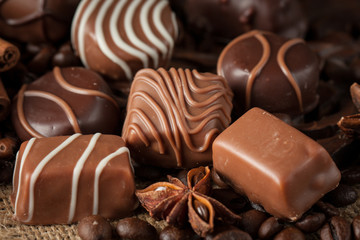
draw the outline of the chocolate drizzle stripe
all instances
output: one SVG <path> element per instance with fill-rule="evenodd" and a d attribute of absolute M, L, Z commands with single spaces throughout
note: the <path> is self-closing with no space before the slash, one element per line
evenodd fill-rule
<path fill-rule="evenodd" d="M 132 125 L 128 127 L 128 131 L 134 130 L 133 131 L 138 135 L 140 139 L 144 144 L 147 148 L 150 144 L 150 143 L 146 136 L 145 136 L 141 130 L 141 128 L 135 123 L 132 124 Z M 164 153 L 164 150 L 159 150 L 159 152 Z M 158 138 L 160 138 L 159 136 Z"/>
<path fill-rule="evenodd" d="M 105 56 L 120 67 L 124 72 L 127 78 L 130 79 L 132 76 L 132 72 L 129 66 L 125 61 L 118 57 L 108 45 L 105 38 L 103 24 L 106 14 L 110 7 L 112 3 L 112 1 L 104 1 L 102 4 L 98 14 L 96 18 L 95 25 L 95 33 L 97 37 L 98 45 L 101 50 Z"/>
<path fill-rule="evenodd" d="M 81 173 L 85 163 L 94 149 L 97 142 L 101 135 L 100 133 L 95 133 L 92 137 L 87 147 L 77 162 L 74 168 L 72 177 L 71 196 L 69 211 L 69 214 L 68 223 L 71 223 L 73 219 L 75 213 L 77 201 L 78 184 L 80 176 Z"/>
<path fill-rule="evenodd" d="M 107 156 L 100 161 L 95 170 L 94 185 L 93 207 L 92 215 L 96 215 L 98 214 L 99 202 L 99 180 L 103 170 L 110 161 L 116 157 L 124 153 L 126 153 L 128 154 L 128 158 L 130 161 L 130 153 L 127 147 L 121 147 L 116 151 Z"/>
<path fill-rule="evenodd" d="M 19 171 L 18 176 L 19 176 L 17 184 L 17 185 L 15 188 L 14 181 L 13 185 L 14 187 L 13 191 L 15 191 L 15 189 L 17 189 L 16 192 L 16 197 L 14 207 L 15 205 L 14 214 L 17 215 L 17 210 L 19 194 L 22 192 L 21 185 L 21 178 L 23 170 L 23 167 L 25 160 L 27 157 L 34 143 L 36 138 L 31 138 L 27 143 L 24 151 L 20 161 Z M 19 160 L 17 157 L 16 162 L 16 167 L 19 165 Z M 15 169 L 14 174 L 14 178 L 15 176 L 16 169 Z"/>
<path fill-rule="evenodd" d="M 89 68 L 87 61 L 85 50 L 85 39 L 86 27 L 86 23 L 88 22 L 91 15 L 96 9 L 98 4 L 98 1 L 81 1 L 84 2 L 84 7 L 87 2 L 89 3 L 83 12 L 83 15 L 80 21 L 78 31 L 77 40 L 78 44 L 79 54 L 85 67 Z M 83 10 L 80 8 L 78 8 L 78 12 L 79 11 Z"/>
<path fill-rule="evenodd" d="M 26 84 L 22 86 L 18 94 L 17 108 L 18 116 L 20 123 L 27 132 L 33 137 L 40 138 L 44 137 L 44 136 L 31 127 L 27 120 L 26 119 L 24 112 L 23 101 L 24 103 L 25 91 L 27 86 Z"/>
<path fill-rule="evenodd" d="M 77 87 L 67 82 L 63 76 L 59 67 L 55 67 L 53 70 L 54 76 L 55 76 L 55 80 L 59 83 L 60 86 L 69 91 L 75 93 L 83 95 L 96 96 L 102 98 L 103 98 L 109 101 L 117 108 L 119 108 L 118 103 L 110 96 L 102 92 L 95 90 L 86 89 Z"/>
<path fill-rule="evenodd" d="M 119 1 L 117 5 L 115 6 L 113 14 L 111 15 L 110 22 L 110 33 L 113 40 L 117 47 L 122 50 L 128 54 L 136 57 L 140 59 L 142 63 L 144 68 L 147 68 L 149 63 L 149 59 L 148 55 L 132 46 L 122 39 L 121 35 L 120 34 L 118 26 L 117 26 L 120 19 L 121 12 L 124 7 L 124 6 L 127 1 Z"/>
<path fill-rule="evenodd" d="M 87 22 L 81 21 L 78 26 L 77 28 L 77 24 L 80 20 L 81 13 L 82 13 L 85 6 L 88 2 L 89 1 L 80 1 L 80 2 L 74 15 L 73 20 L 71 27 L 71 45 L 75 47 L 77 42 L 79 44 L 77 49 L 80 50 L 76 53 L 81 57 L 85 56 L 81 52 L 83 49 L 83 45 L 80 38 L 81 34 L 84 30 L 85 24 Z M 83 60 L 83 64 L 87 67 L 88 65 Z"/>
<path fill-rule="evenodd" d="M 81 133 L 81 130 L 77 121 L 75 114 L 71 108 L 64 100 L 57 96 L 53 94 L 47 92 L 35 90 L 28 90 L 24 92 L 24 96 L 27 97 L 39 97 L 47 99 L 54 102 L 60 106 L 63 110 L 69 121 L 72 127 L 73 127 L 74 133 Z M 19 110 L 23 112 L 23 104 L 21 104 L 21 109 Z M 20 115 L 19 113 L 19 117 L 20 119 Z M 24 125 L 24 127 L 28 127 L 26 126 Z M 27 122 L 26 119 L 25 122 Z"/>
<path fill-rule="evenodd" d="M 298 100 L 300 111 L 303 112 L 303 108 L 302 97 L 301 91 L 294 77 L 291 73 L 285 62 L 285 56 L 288 50 L 289 49 L 295 45 L 305 42 L 301 39 L 292 39 L 283 44 L 279 50 L 277 56 L 277 61 L 279 65 L 279 66 L 293 88 L 296 94 Z"/>
<path fill-rule="evenodd" d="M 17 26 L 29 23 L 38 19 L 45 15 L 45 11 L 43 10 L 45 5 L 45 1 L 47 0 L 42 0 L 37 4 L 41 7 L 37 9 L 38 10 L 29 14 L 17 19 L 7 19 L 6 22 L 8 25 Z"/>
<path fill-rule="evenodd" d="M 256 77 L 258 76 L 269 59 L 271 51 L 269 43 L 266 38 L 262 35 L 260 34 L 256 34 L 255 36 L 260 42 L 263 48 L 263 54 L 260 60 L 257 64 L 252 70 L 249 76 L 246 86 L 246 105 L 247 109 L 250 109 L 251 103 L 251 96 L 252 90 Z"/>
<path fill-rule="evenodd" d="M 61 151 L 82 134 L 75 134 L 69 137 L 62 143 L 41 160 L 38 165 L 37 165 L 30 178 L 29 193 L 29 209 L 28 218 L 23 222 L 28 222 L 32 219 L 34 211 L 35 198 L 34 194 L 34 190 L 37 179 L 41 173 L 43 169 L 47 164 L 50 161 Z M 26 160 L 25 158 L 24 161 Z"/>

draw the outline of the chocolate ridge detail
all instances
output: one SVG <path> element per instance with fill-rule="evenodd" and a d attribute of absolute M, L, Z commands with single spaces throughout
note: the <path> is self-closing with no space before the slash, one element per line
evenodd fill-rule
<path fill-rule="evenodd" d="M 217 67 L 217 71 L 218 75 L 224 76 L 222 65 L 225 55 L 233 45 L 237 44 L 241 41 L 249 38 L 254 37 L 259 41 L 263 49 L 263 54 L 261 58 L 254 68 L 251 71 L 246 84 L 246 110 L 250 109 L 251 105 L 251 100 L 253 87 L 254 83 L 264 67 L 267 63 L 270 57 L 271 52 L 270 45 L 268 41 L 264 35 L 266 32 L 264 31 L 254 30 L 236 38 L 225 47 L 219 57 Z M 291 73 L 285 62 L 285 57 L 288 50 L 295 45 L 300 43 L 304 44 L 303 40 L 299 38 L 295 38 L 288 41 L 283 44 L 280 48 L 277 55 L 277 61 L 280 68 L 286 77 L 286 78 L 291 85 L 297 97 L 298 102 L 300 111 L 303 112 L 302 94 L 294 76 Z"/>
<path fill-rule="evenodd" d="M 182 159 L 182 140 L 191 151 L 196 152 L 204 152 L 209 148 L 215 135 L 219 133 L 219 129 L 213 128 L 208 131 L 200 144 L 196 145 L 192 136 L 197 134 L 204 130 L 207 124 L 214 119 L 218 120 L 222 128 L 226 128 L 231 120 L 230 115 L 226 110 L 224 105 L 217 102 L 222 97 L 230 107 L 231 105 L 232 93 L 228 86 L 226 81 L 221 77 L 213 74 L 200 74 L 196 70 L 180 69 L 171 68 L 169 72 L 162 68 L 156 71 L 151 69 L 143 69 L 136 74 L 133 84 L 135 86 L 142 84 L 151 88 L 156 92 L 157 96 L 153 96 L 141 89 L 131 90 L 127 108 L 128 108 L 127 117 L 124 124 L 123 136 L 126 141 L 131 131 L 135 131 L 140 140 L 148 147 L 150 142 L 146 133 L 150 133 L 157 143 L 159 153 L 164 155 L 165 151 L 164 138 L 163 140 L 158 132 L 163 132 L 172 148 L 175 155 L 178 167 L 183 166 Z M 152 111 L 156 118 L 149 116 L 141 109 L 137 107 L 133 107 L 134 100 L 140 98 Z M 195 84 L 194 77 L 199 81 L 217 81 L 222 84 L 215 84 L 203 87 Z M 207 98 L 200 100 L 195 99 L 193 95 L 204 95 L 212 92 L 216 92 Z M 142 129 L 137 122 L 130 121 L 134 114 L 146 129 Z M 192 114 L 188 109 L 189 107 L 194 108 L 207 108 Z M 157 129 L 153 122 L 154 120 L 160 123 L 162 129 Z M 160 103 L 154 98 L 161 98 Z"/>

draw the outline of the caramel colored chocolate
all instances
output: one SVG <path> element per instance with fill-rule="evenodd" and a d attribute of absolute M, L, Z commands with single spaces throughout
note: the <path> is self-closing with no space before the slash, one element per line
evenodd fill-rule
<path fill-rule="evenodd" d="M 235 95 L 234 102 L 234 107 L 239 115 L 252 107 L 259 107 L 273 113 L 284 113 L 295 115 L 307 113 L 315 108 L 318 102 L 318 98 L 317 89 L 319 81 L 319 65 L 317 57 L 305 43 L 302 39 L 287 39 L 269 32 L 260 31 L 254 30 L 238 37 L 228 44 L 224 49 L 219 57 L 217 67 L 217 72 L 227 80 Z"/>
<path fill-rule="evenodd" d="M 28 140 L 32 137 L 48 137 L 64 135 L 70 135 L 75 133 L 92 134 L 98 132 L 110 134 L 114 134 L 118 127 L 120 111 L 117 103 L 112 96 L 112 92 L 107 84 L 99 75 L 92 71 L 87 69 L 78 67 L 62 68 L 55 67 L 53 71 L 46 74 L 28 85 L 23 86 L 16 97 L 12 106 L 12 121 L 17 134 L 23 141 Z"/>
<path fill-rule="evenodd" d="M 263 206 L 268 212 L 276 217 L 296 220 L 326 193 L 333 189 L 338 185 L 340 178 L 340 173 L 327 151 L 313 140 L 269 113 L 259 108 L 252 108 L 217 137 L 213 144 L 213 162 L 215 171 L 226 180 L 235 190 L 246 194 L 250 200 Z"/>
<path fill-rule="evenodd" d="M 200 73 L 195 70 L 184 69 L 177 69 L 172 68 L 168 71 L 161 68 L 156 71 L 152 69 L 143 69 L 137 73 L 132 84 L 127 107 L 127 114 L 123 128 L 123 137 L 132 154 L 132 158 L 137 162 L 142 164 L 170 168 L 178 167 L 187 168 L 210 164 L 212 160 L 211 155 L 211 145 L 216 136 L 230 124 L 231 103 L 232 93 L 225 80 L 221 77 L 211 73 Z"/>
<path fill-rule="evenodd" d="M 75 11 L 76 7 L 80 0 L 0 0 L 0 36 L 17 40 L 23 42 L 57 42 L 64 39 L 69 33 L 72 18 Z"/>
<path fill-rule="evenodd" d="M 129 151 L 121 137 L 113 135 L 103 135 L 99 134 L 87 135 L 76 134 L 69 136 L 64 136 L 38 139 L 34 138 L 22 144 L 17 157 L 13 180 L 13 192 L 11 196 L 11 203 L 14 208 L 16 220 L 26 224 L 57 224 L 72 223 L 90 215 L 100 215 L 106 218 L 114 218 L 123 217 L 131 213 L 137 203 L 134 193 L 135 186 Z"/>
<path fill-rule="evenodd" d="M 165 66 L 168 61 L 171 57 L 177 33 L 177 25 L 175 17 L 169 6 L 168 1 L 158 0 L 140 0 L 128 1 L 124 0 L 110 1 L 82 1 L 79 5 L 73 21 L 72 32 L 72 44 L 77 53 L 85 66 L 96 71 L 113 80 L 115 85 L 117 81 L 127 82 L 131 81 L 137 70 L 149 67 L 156 68 L 160 66 Z"/>

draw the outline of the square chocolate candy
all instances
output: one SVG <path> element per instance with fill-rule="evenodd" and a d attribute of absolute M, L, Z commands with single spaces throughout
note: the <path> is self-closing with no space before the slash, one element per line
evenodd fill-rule
<path fill-rule="evenodd" d="M 265 210 L 276 217 L 292 220 L 296 220 L 326 193 L 336 187 L 340 180 L 340 173 L 330 156 L 322 146 L 304 134 L 267 112 L 259 108 L 252 108 L 218 136 L 213 143 L 213 162 L 215 171 L 237 191 L 246 194 L 250 200 L 263 206 Z"/>
<path fill-rule="evenodd" d="M 137 204 L 135 194 L 135 186 L 133 172 L 130 162 L 129 151 L 121 137 L 112 135 L 103 135 L 98 133 L 93 135 L 87 135 L 75 134 L 71 136 L 63 136 L 37 139 L 33 138 L 21 145 L 16 162 L 13 181 L 13 192 L 11 196 L 11 201 L 15 211 L 15 218 L 19 221 L 26 224 L 55 224 L 72 223 L 92 214 L 98 214 L 106 218 L 117 218 L 129 215 Z"/>

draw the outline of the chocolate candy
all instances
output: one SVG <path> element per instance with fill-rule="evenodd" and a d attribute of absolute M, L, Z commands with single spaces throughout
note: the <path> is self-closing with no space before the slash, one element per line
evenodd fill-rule
<path fill-rule="evenodd" d="M 213 143 L 213 158 L 215 171 L 224 178 L 237 192 L 244 192 L 251 201 L 261 204 L 268 212 L 276 217 L 296 220 L 326 193 L 333 189 L 338 185 L 340 178 L 340 172 L 326 150 L 313 140 L 269 113 L 259 108 L 253 108 L 246 113 L 218 136 Z"/>
<path fill-rule="evenodd" d="M 79 2 L 79 0 L 30 0 L 32 1 L 24 0 L 2 0 L 0 3 L 0 36 L 17 40 L 23 42 L 57 42 L 67 36 L 69 32 L 72 17 Z"/>
<path fill-rule="evenodd" d="M 192 29 L 195 34 L 204 33 L 227 40 L 232 39 L 252 29 L 259 29 L 274 32 L 287 37 L 303 37 L 305 33 L 307 26 L 304 14 L 298 1 L 290 0 L 270 0 L 266 1 L 258 0 L 176 0 L 179 2 L 184 2 L 184 8 L 183 13 L 185 16 L 188 27 Z"/>
<path fill-rule="evenodd" d="M 85 66 L 94 70 L 102 74 L 111 79 L 129 83 L 136 71 L 142 68 L 153 67 L 155 68 L 166 65 L 171 56 L 177 34 L 177 27 L 175 16 L 172 12 L 167 1 L 161 0 L 138 0 L 132 1 L 119 0 L 115 1 L 83 1 L 80 3 L 73 21 L 72 32 L 72 43 L 74 48 Z"/>
<path fill-rule="evenodd" d="M 309 112 L 315 108 L 318 102 L 317 90 L 319 79 L 319 67 L 317 57 L 305 44 L 303 40 L 299 39 L 294 39 L 288 40 L 272 33 L 255 30 L 242 35 L 235 39 L 226 46 L 219 57 L 217 67 L 217 72 L 227 80 L 235 95 L 234 103 L 238 116 L 246 110 L 256 106 L 273 113 L 285 113 L 293 115 Z"/>
<path fill-rule="evenodd" d="M 56 66 L 53 71 L 46 74 L 28 85 L 23 86 L 15 99 L 12 109 L 12 120 L 16 131 L 18 135 L 23 141 L 35 136 L 36 138 L 64 135 L 69 135 L 75 133 L 91 134 L 96 132 L 107 133 L 113 133 L 117 130 L 120 113 L 117 102 L 113 99 L 111 91 L 106 83 L 99 75 L 92 71 L 82 68 L 65 68 L 61 69 Z"/>
<path fill-rule="evenodd" d="M 211 145 L 216 136 L 228 126 L 230 122 L 231 103 L 232 93 L 226 82 L 222 77 L 209 73 L 200 73 L 195 70 L 184 69 L 177 69 L 172 68 L 168 71 L 160 67 L 157 71 L 149 69 L 140 70 L 136 75 L 132 84 L 127 107 L 127 114 L 123 128 L 123 137 L 132 154 L 132 158 L 138 163 L 168 168 L 180 167 L 185 168 L 190 168 L 201 165 L 211 164 Z"/>
<path fill-rule="evenodd" d="M 55 224 L 72 223 L 90 215 L 100 215 L 106 218 L 114 218 L 123 217 L 129 214 L 137 204 L 134 193 L 135 187 L 129 152 L 122 138 L 114 135 L 102 135 L 98 133 L 94 135 L 86 135 L 76 134 L 69 136 L 64 136 L 38 139 L 34 138 L 22 144 L 17 157 L 13 181 L 13 192 L 11 196 L 11 202 L 15 212 L 15 218 L 19 221 L 26 224 Z"/>

